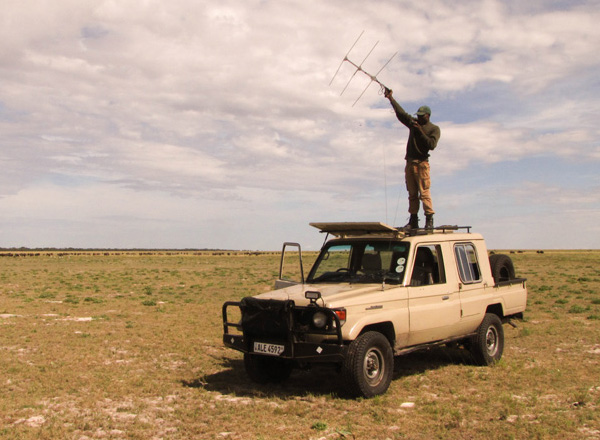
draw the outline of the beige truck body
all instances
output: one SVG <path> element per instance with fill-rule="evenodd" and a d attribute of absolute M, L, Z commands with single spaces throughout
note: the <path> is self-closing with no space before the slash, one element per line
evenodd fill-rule
<path fill-rule="evenodd" d="M 320 292 L 326 307 L 331 309 L 346 308 L 346 321 L 341 329 L 344 341 L 352 341 L 367 327 L 384 323 L 392 323 L 395 336 L 394 352 L 399 353 L 407 347 L 439 341 L 471 334 L 477 329 L 489 307 L 494 305 L 502 314 L 502 318 L 517 316 L 525 310 L 527 299 L 525 280 L 497 285 L 493 278 L 488 258 L 488 250 L 481 234 L 440 232 L 406 237 L 401 240 L 411 244 L 405 272 L 412 275 L 418 246 L 440 246 L 446 282 L 426 285 L 411 286 L 411 278 L 407 277 L 401 286 L 383 283 L 365 284 L 338 283 L 301 284 L 261 294 L 256 298 L 281 300 L 292 299 L 299 305 L 308 305 L 309 301 L 304 297 L 307 290 Z M 467 283 L 461 280 L 454 248 L 455 244 L 473 244 L 481 272 L 480 279 Z M 376 237 L 372 235 L 352 235 L 352 241 Z"/>
<path fill-rule="evenodd" d="M 295 309 L 330 311 L 329 332 L 313 332 L 309 329 L 299 338 L 297 329 L 279 352 L 294 360 L 299 350 L 288 349 L 288 344 L 309 345 L 318 351 L 330 345 L 340 347 L 339 358 L 342 364 L 352 343 L 369 331 L 384 335 L 395 355 L 450 341 L 470 341 L 477 337 L 486 316 L 495 315 L 501 324 L 520 317 L 526 309 L 527 291 L 525 279 L 516 278 L 509 257 L 492 267 L 484 239 L 479 233 L 457 232 L 457 228 L 450 227 L 427 231 L 406 232 L 380 223 L 319 223 L 312 225 L 335 237 L 326 242 L 315 264 L 305 280 L 292 281 L 279 279 L 276 286 L 286 286 L 254 297 L 259 302 L 292 304 Z M 225 325 L 224 343 L 252 355 L 248 334 L 237 340 L 229 339 L 228 325 Z M 503 336 L 501 325 L 486 336 L 489 345 L 495 342 L 489 338 Z M 330 361 L 336 359 L 332 352 L 325 350 L 323 360 Z M 370 272 L 367 267 L 367 258 L 376 261 L 376 268 Z M 303 358 L 309 362 L 319 362 L 319 354 Z M 252 338 L 261 339 L 259 330 Z M 225 307 L 223 322 L 227 323 Z M 320 269 L 326 265 L 330 270 Z"/>

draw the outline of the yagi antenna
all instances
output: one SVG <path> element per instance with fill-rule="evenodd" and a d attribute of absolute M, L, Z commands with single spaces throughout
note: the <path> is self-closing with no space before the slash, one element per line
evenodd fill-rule
<path fill-rule="evenodd" d="M 348 56 L 365 31 L 363 30 L 344 57 L 329 84 L 330 86 L 339 72 L 344 62 L 348 62 L 356 69 L 348 81 L 340 94 L 340 97 L 344 93 L 353 79 L 359 71 L 367 75 L 370 79 L 368 84 L 352 105 L 353 106 L 358 102 L 372 83 L 375 82 L 380 86 L 382 93 L 388 88 L 378 80 L 377 76 L 392 60 L 396 56 L 398 52 L 394 53 L 392 56 L 375 75 L 371 75 L 362 68 L 362 66 L 366 60 L 371 54 L 379 42 L 378 40 L 359 65 L 349 59 Z"/>

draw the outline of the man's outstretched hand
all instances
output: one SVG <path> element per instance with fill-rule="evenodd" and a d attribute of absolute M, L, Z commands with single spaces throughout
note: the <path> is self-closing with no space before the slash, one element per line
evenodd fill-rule
<path fill-rule="evenodd" d="M 390 89 L 386 87 L 384 89 L 384 97 L 390 99 L 392 96 L 393 91 Z"/>

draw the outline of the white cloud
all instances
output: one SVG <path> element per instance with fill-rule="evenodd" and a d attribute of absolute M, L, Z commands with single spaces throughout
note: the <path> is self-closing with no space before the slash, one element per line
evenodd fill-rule
<path fill-rule="evenodd" d="M 443 129 L 439 148 L 431 156 L 437 175 L 460 179 L 463 172 L 478 173 L 482 165 L 544 156 L 586 160 L 596 164 L 600 157 L 595 115 L 598 109 L 597 57 L 591 56 L 600 42 L 598 9 L 584 2 L 572 5 L 489 1 L 474 3 L 436 1 L 429 3 L 383 1 L 367 9 L 363 1 L 295 2 L 225 0 L 220 2 L 105 0 L 25 3 L 7 0 L 0 23 L 0 69 L 0 129 L 3 134 L 0 185 L 0 225 L 9 225 L 15 237 L 35 237 L 19 233 L 18 211 L 31 224 L 68 220 L 69 201 L 102 200 L 113 219 L 128 217 L 135 200 L 140 200 L 139 216 L 152 218 L 153 206 L 213 221 L 210 237 L 227 237 L 217 231 L 219 225 L 235 221 L 225 204 L 258 216 L 280 217 L 284 200 L 286 215 L 302 225 L 314 219 L 305 217 L 371 219 L 383 214 L 381 196 L 383 182 L 401 188 L 406 129 L 399 124 L 374 84 L 353 108 L 352 104 L 370 80 L 360 72 L 342 97 L 338 95 L 354 69 L 346 62 L 331 88 L 328 84 L 342 57 L 364 28 L 365 32 L 349 56 L 358 62 L 380 41 L 363 67 L 374 74 L 395 51 L 399 53 L 379 77 L 411 112 L 422 99 L 437 105 L 435 119 Z M 93 211 L 80 210 L 81 246 L 100 229 L 119 229 L 119 222 L 97 220 Z M 255 221 L 255 247 L 275 246 Z M 47 210 L 22 211 L 42 199 Z M 106 246 L 118 246 L 121 239 L 105 234 Z M 460 102 L 462 96 L 475 96 L 478 102 Z M 596 199 L 581 204 L 596 209 Z M 34 239 L 23 238 L 25 245 L 37 245 Z M 190 212 L 189 202 L 204 208 Z M 147 236 L 157 236 L 148 225 Z M 166 216 L 165 223 L 178 221 Z"/>
<path fill-rule="evenodd" d="M 557 212 L 568 210 L 579 211 L 591 206 L 596 206 L 592 211 L 600 212 L 600 186 L 590 188 L 586 191 L 582 191 L 578 188 L 567 188 L 556 186 L 550 186 L 537 182 L 524 181 L 510 191 L 517 201 L 522 204 L 543 206 Z"/>

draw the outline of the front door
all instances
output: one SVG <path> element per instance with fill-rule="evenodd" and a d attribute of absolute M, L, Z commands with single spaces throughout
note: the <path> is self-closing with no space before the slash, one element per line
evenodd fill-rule
<path fill-rule="evenodd" d="M 299 243 L 285 242 L 282 249 L 280 263 L 279 276 L 275 283 L 275 289 L 280 289 L 299 284 L 304 284 L 304 277 L 302 257 L 301 247 Z M 294 250 L 296 247 L 297 251 Z"/>

